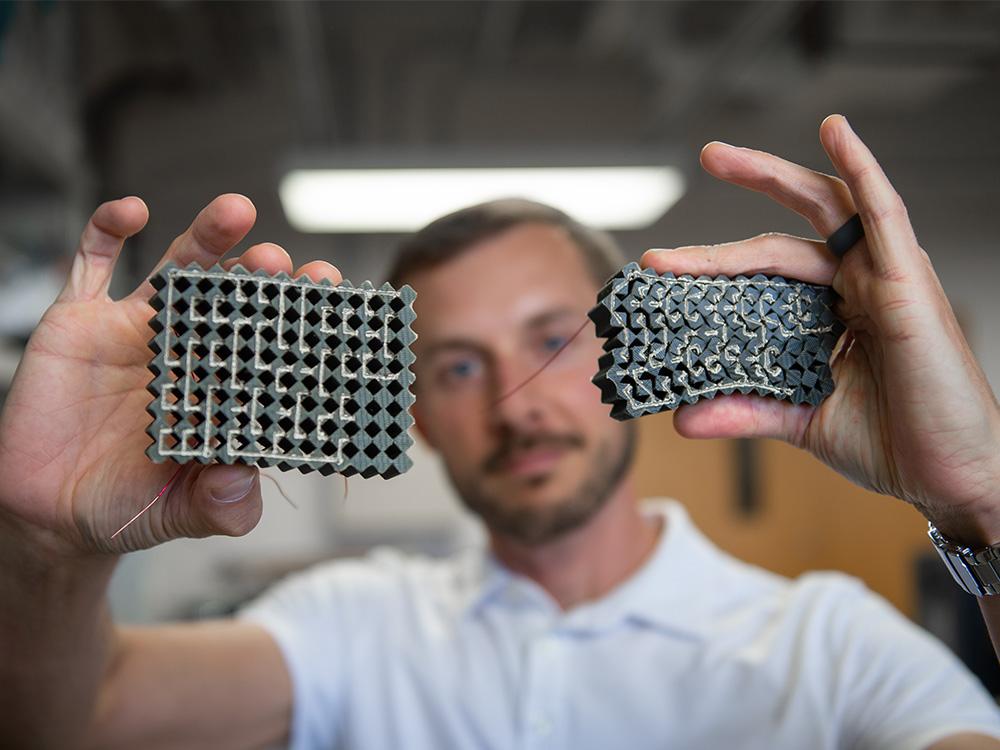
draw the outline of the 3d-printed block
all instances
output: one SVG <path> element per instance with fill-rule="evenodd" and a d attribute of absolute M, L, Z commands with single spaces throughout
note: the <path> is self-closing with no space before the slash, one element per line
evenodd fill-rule
<path fill-rule="evenodd" d="M 832 392 L 834 386 L 829 365 L 831 354 L 844 328 L 831 309 L 835 296 L 830 288 L 764 275 L 732 278 L 659 275 L 632 262 L 612 278 L 598 295 L 598 304 L 589 313 L 599 336 L 607 338 L 594 382 L 600 388 L 603 402 L 612 404 L 611 416 L 623 420 L 674 408 L 719 394 L 751 393 L 816 405 Z"/>
<path fill-rule="evenodd" d="M 157 291 L 149 303 L 154 307 L 150 393 L 155 397 L 147 410 L 154 419 L 147 432 L 154 439 L 146 454 L 156 461 L 236 463 L 352 475 L 392 477 L 407 470 L 412 465 L 408 457 L 412 374 L 413 290 L 407 285 L 397 291 L 387 284 L 377 290 L 369 281 L 356 288 L 346 281 L 336 284 L 249 272 L 239 265 L 228 271 L 216 266 L 207 270 L 195 265 L 182 268 L 169 264 L 150 280 Z"/>

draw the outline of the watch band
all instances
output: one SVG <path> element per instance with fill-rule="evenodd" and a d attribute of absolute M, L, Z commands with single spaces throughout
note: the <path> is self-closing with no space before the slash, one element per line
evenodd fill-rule
<path fill-rule="evenodd" d="M 1000 595 L 1000 543 L 976 550 L 956 543 L 943 536 L 933 524 L 928 523 L 928 534 L 940 556 L 956 581 L 963 590 L 978 597 Z"/>

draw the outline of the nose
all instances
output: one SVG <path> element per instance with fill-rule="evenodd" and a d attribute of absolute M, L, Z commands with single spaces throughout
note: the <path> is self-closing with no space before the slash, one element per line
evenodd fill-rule
<path fill-rule="evenodd" d="M 544 374 L 513 362 L 507 361 L 495 365 L 491 398 L 487 407 L 490 411 L 491 421 L 498 428 L 516 428 L 521 430 L 540 427 L 544 423 L 547 403 L 544 388 Z"/>

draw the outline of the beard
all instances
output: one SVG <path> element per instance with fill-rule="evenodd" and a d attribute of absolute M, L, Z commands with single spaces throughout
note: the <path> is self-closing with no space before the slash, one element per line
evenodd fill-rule
<path fill-rule="evenodd" d="M 588 470 L 574 489 L 565 496 L 539 507 L 512 504 L 510 500 L 489 492 L 483 479 L 500 473 L 508 460 L 519 452 L 539 448 L 554 448 L 583 451 L 587 443 L 577 434 L 532 433 L 528 434 L 511 431 L 504 435 L 499 446 L 482 464 L 481 470 L 472 476 L 458 477 L 447 467 L 450 478 L 464 506 L 481 519 L 491 531 L 514 540 L 526 546 L 540 546 L 586 524 L 606 503 L 632 463 L 636 439 L 636 426 L 630 422 L 623 425 L 623 431 L 619 439 L 608 438 L 600 441 L 592 461 L 587 463 Z M 524 480 L 528 487 L 542 487 L 548 480 L 547 475 Z"/>

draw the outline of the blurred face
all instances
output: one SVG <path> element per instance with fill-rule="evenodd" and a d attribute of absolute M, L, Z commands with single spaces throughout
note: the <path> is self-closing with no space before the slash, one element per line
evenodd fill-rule
<path fill-rule="evenodd" d="M 460 497 L 494 531 L 528 544 L 541 544 L 587 522 L 612 494 L 630 464 L 633 429 L 612 419 L 591 381 L 603 348 L 585 314 L 594 303 L 597 290 L 579 250 L 562 229 L 542 224 L 524 224 L 484 241 L 438 268 L 414 275 L 410 282 L 417 291 L 415 416 L 421 432 L 440 453 Z M 563 345 L 565 349 L 536 376 L 532 378 Z"/>

